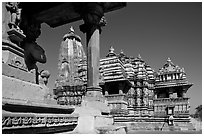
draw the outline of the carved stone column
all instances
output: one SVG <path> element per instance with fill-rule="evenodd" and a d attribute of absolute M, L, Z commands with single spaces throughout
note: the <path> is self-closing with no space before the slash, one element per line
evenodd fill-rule
<path fill-rule="evenodd" d="M 119 83 L 118 90 L 119 88 L 119 94 L 123 94 L 124 84 L 123 83 Z"/>
<path fill-rule="evenodd" d="M 100 56 L 100 37 L 101 27 L 105 25 L 106 24 L 105 21 L 104 16 L 103 18 L 104 12 L 103 5 L 100 3 L 96 3 L 90 2 L 92 3 L 85 3 L 84 7 L 85 8 L 81 10 L 81 15 L 84 21 L 84 24 L 80 26 L 80 30 L 85 33 L 86 33 L 87 45 L 87 61 L 88 65 L 87 78 L 87 91 L 86 95 L 88 96 L 95 97 L 97 96 L 98 97 L 102 96 L 102 90 L 99 86 L 99 76 Z"/>
<path fill-rule="evenodd" d="M 174 90 L 173 88 L 169 88 L 169 98 L 173 98 L 173 94 Z"/>

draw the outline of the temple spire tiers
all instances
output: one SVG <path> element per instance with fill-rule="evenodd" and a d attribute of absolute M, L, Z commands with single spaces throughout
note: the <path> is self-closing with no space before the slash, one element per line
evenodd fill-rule
<path fill-rule="evenodd" d="M 118 56 L 114 51 L 114 50 L 113 46 L 111 46 L 107 55 L 105 56 L 107 57 L 100 60 L 100 66 L 102 70 L 104 78 L 104 87 L 103 94 L 105 94 L 105 96 L 109 105 L 110 105 L 110 114 L 114 116 L 115 115 L 125 114 L 124 115 L 128 114 L 127 105 L 128 104 L 126 100 L 127 99 L 126 94 L 132 85 L 131 83 L 127 78 L 126 72 L 122 62 L 121 61 Z"/>

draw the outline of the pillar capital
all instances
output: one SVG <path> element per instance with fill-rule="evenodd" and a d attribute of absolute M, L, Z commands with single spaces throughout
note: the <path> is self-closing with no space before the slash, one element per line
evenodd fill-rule
<path fill-rule="evenodd" d="M 87 91 L 86 96 L 95 97 L 99 97 L 97 96 L 101 97 L 102 95 L 102 88 L 98 86 L 99 87 L 90 86 L 88 88 L 87 86 Z"/>
<path fill-rule="evenodd" d="M 101 3 L 95 2 L 92 2 L 88 3 L 84 3 L 84 8 L 80 9 L 79 11 L 81 16 L 84 21 L 84 25 L 83 23 L 80 27 L 80 30 L 84 33 L 90 33 L 91 36 L 92 34 L 95 30 L 95 29 L 99 29 L 100 33 L 101 31 L 101 27 L 106 25 L 106 21 L 104 15 L 104 5 Z"/>

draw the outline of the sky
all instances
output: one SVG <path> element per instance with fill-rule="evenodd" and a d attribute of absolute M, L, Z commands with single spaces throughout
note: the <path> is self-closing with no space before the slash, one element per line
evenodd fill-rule
<path fill-rule="evenodd" d="M 180 2 L 170 3 L 168 2 L 164 3 L 152 2 L 154 3 L 129 2 L 126 7 L 106 14 L 105 15 L 108 24 L 102 28 L 102 32 L 100 36 L 100 55 L 102 59 L 107 55 L 110 45 L 114 47 L 116 53 L 120 53 L 121 48 L 126 55 L 137 57 L 139 53 L 143 60 L 148 64 L 157 72 L 165 63 L 169 56 L 174 64 L 184 68 L 187 75 L 187 79 L 189 82 L 195 84 L 187 91 L 187 97 L 190 97 L 190 104 L 191 108 L 190 112 L 193 113 L 198 105 L 202 104 L 202 2 L 197 2 L 189 3 L 185 2 L 179 3 Z M 85 34 L 79 30 L 79 25 L 83 24 L 82 20 L 71 23 L 54 28 L 49 27 L 46 23 L 41 25 L 41 35 L 37 40 L 38 44 L 45 49 L 47 58 L 47 64 L 42 64 L 38 63 L 39 71 L 43 69 L 49 70 L 51 74 L 48 85 L 50 89 L 54 89 L 54 83 L 57 77 L 58 72 L 57 68 L 60 44 L 61 44 L 63 36 L 68 33 L 71 26 L 75 29 L 75 33 L 82 38 L 82 44 L 86 51 Z"/>

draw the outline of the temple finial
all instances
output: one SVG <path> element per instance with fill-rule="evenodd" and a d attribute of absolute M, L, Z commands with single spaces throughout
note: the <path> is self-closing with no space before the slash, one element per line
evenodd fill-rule
<path fill-rule="evenodd" d="M 74 29 L 72 25 L 70 28 L 70 32 L 74 32 Z"/>
<path fill-rule="evenodd" d="M 109 50 L 110 53 L 114 53 L 114 49 L 112 45 Z"/>
<path fill-rule="evenodd" d="M 124 54 L 123 50 L 121 48 L 121 50 L 120 54 Z"/>
<path fill-rule="evenodd" d="M 167 62 L 171 62 L 171 60 L 168 56 Z"/>
<path fill-rule="evenodd" d="M 139 55 L 138 53 L 138 58 L 141 59 L 140 53 Z"/>

